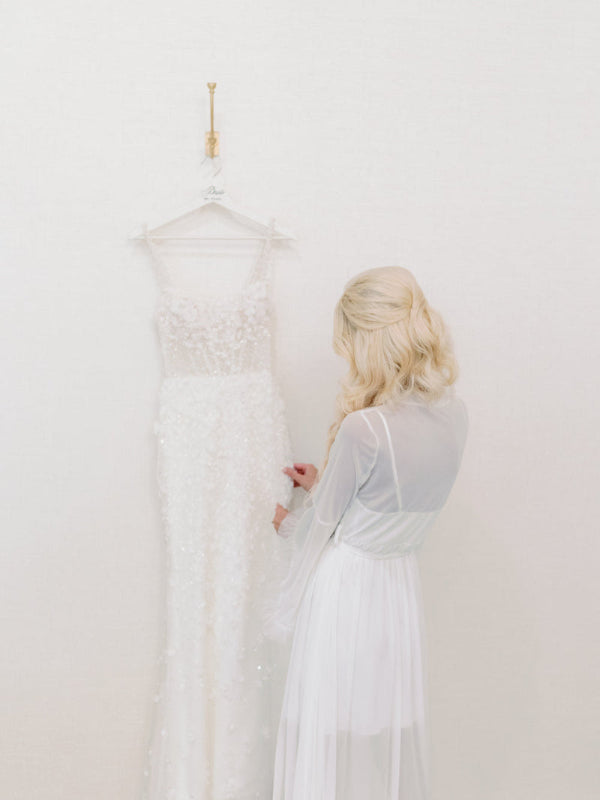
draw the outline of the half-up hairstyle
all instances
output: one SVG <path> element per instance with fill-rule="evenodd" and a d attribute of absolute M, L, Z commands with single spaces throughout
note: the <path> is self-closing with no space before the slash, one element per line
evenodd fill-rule
<path fill-rule="evenodd" d="M 313 487 L 314 489 L 327 464 L 330 449 L 344 417 L 352 411 L 394 400 L 417 396 L 428 403 L 438 401 L 459 376 L 450 336 L 440 314 L 430 306 L 415 278 L 409 270 L 398 266 L 384 266 L 362 271 L 349 281 L 335 307 L 333 345 L 334 352 L 349 361 L 349 368 L 336 399 L 336 418 L 329 428 L 325 458 Z"/>

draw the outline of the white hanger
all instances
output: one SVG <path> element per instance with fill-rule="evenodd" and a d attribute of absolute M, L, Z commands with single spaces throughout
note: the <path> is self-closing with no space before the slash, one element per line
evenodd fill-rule
<path fill-rule="evenodd" d="M 145 224 L 143 233 L 130 237 L 131 240 L 144 240 L 148 238 L 155 240 L 249 240 L 264 239 L 264 235 L 268 230 L 269 226 L 267 222 L 251 213 L 237 204 L 233 204 L 230 198 L 224 189 L 220 189 L 211 184 L 204 190 L 202 202 L 196 207 L 150 229 Z M 210 206 L 219 206 L 228 210 L 232 216 L 245 224 L 259 229 L 260 235 L 243 235 L 239 236 L 225 235 L 177 234 L 160 233 L 165 228 L 205 209 Z M 282 240 L 297 240 L 294 235 L 274 226 L 272 238 Z M 213 158 L 212 163 L 217 159 Z"/>

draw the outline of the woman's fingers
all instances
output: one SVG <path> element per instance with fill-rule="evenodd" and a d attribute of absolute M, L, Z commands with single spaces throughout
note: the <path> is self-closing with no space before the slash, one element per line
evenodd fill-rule
<path fill-rule="evenodd" d="M 316 467 L 312 464 L 300 462 L 294 462 L 294 467 L 285 467 L 282 471 L 286 473 L 293 481 L 293 487 L 300 486 L 308 491 L 313 485 L 317 471 Z"/>
<path fill-rule="evenodd" d="M 302 480 L 303 476 L 292 467 L 284 467 L 282 471 L 290 477 L 293 481 L 293 485 L 294 487 L 302 485 Z"/>
<path fill-rule="evenodd" d="M 277 503 L 272 523 L 277 531 L 279 530 L 279 527 L 282 521 L 285 517 L 289 513 L 287 509 L 281 505 L 282 504 Z"/>

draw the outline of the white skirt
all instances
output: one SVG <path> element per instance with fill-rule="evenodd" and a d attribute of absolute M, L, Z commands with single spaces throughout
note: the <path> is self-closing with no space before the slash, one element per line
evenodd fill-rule
<path fill-rule="evenodd" d="M 273 800 L 426 800 L 429 796 L 429 742 L 424 653 L 424 619 L 417 558 L 415 552 L 393 557 L 373 557 L 340 541 L 329 540 L 303 596 L 293 636 L 276 747 Z"/>

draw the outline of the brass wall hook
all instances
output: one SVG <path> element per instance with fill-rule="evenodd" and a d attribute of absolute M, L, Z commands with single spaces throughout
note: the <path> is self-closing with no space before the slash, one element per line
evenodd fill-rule
<path fill-rule="evenodd" d="M 205 153 L 208 157 L 213 158 L 219 155 L 219 132 L 214 130 L 214 94 L 216 86 L 216 82 L 209 82 L 207 84 L 210 94 L 210 116 L 211 130 L 205 133 Z"/>

